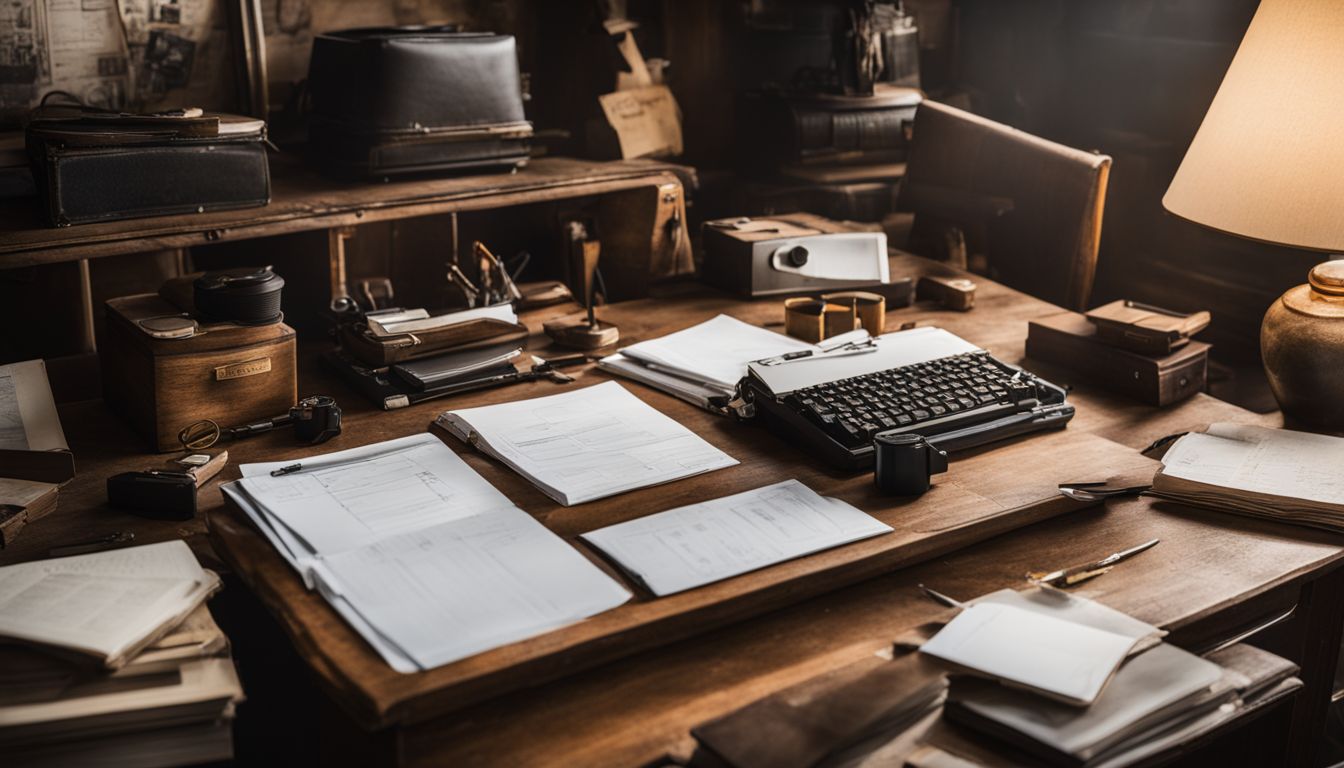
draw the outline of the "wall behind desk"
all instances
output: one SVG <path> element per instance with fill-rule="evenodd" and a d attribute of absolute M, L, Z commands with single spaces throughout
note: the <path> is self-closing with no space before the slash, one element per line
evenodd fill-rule
<path fill-rule="evenodd" d="M 0 4 L 0 119 L 13 123 L 50 91 L 64 91 L 87 104 L 110 109 L 152 110 L 191 106 L 220 110 L 239 109 L 234 70 L 238 47 L 230 37 L 229 8 L 247 0 L 7 0 Z M 306 78 L 313 35 L 329 30 L 380 25 L 456 23 L 471 29 L 503 29 L 513 32 L 528 25 L 517 23 L 518 0 L 263 0 L 261 7 L 267 50 L 266 62 L 273 106 L 283 106 L 295 96 L 297 85 Z"/>
<path fill-rule="evenodd" d="M 1255 0 L 1040 0 L 1006 3 L 996 0 L 957 0 L 959 27 L 959 93 L 974 111 L 1030 132 L 1085 149 L 1096 149 L 1114 157 L 1093 306 L 1117 298 L 1132 298 L 1183 310 L 1211 309 L 1215 321 L 1202 337 L 1215 345 L 1215 358 L 1258 368 L 1258 332 L 1264 310 L 1287 288 L 1305 282 L 1306 272 L 1323 257 L 1313 253 L 1261 244 L 1213 232 L 1165 213 L 1160 202 L 1217 89 L 1258 4 Z M 1247 145 L 1248 157 L 1258 147 Z"/>

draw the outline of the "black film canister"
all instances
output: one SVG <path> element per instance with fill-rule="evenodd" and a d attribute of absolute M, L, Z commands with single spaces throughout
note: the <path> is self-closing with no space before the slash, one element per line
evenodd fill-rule
<path fill-rule="evenodd" d="M 930 488 L 930 476 L 947 471 L 947 454 L 928 443 L 922 436 L 914 434 L 877 435 L 874 439 L 875 463 L 875 484 L 884 494 L 900 496 L 918 496 Z"/>

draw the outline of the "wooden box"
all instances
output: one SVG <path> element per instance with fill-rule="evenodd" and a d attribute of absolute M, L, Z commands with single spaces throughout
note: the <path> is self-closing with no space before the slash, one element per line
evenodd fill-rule
<path fill-rule="evenodd" d="M 1184 399 L 1206 388 L 1209 345 L 1193 340 L 1167 355 L 1150 356 L 1108 345 L 1098 338 L 1095 326 L 1083 315 L 1071 312 L 1062 312 L 1029 321 L 1026 354 L 1029 358 L 1052 364 L 1075 374 L 1082 379 L 1149 405 L 1164 406 Z"/>
<path fill-rule="evenodd" d="M 179 430 L 202 419 L 212 419 L 223 428 L 285 413 L 297 400 L 295 331 L 283 323 L 248 327 L 225 323 L 200 326 L 203 332 L 186 339 L 153 338 L 136 324 L 144 318 L 180 315 L 181 310 L 154 293 L 108 300 L 106 335 L 99 349 L 105 403 L 118 412 L 158 451 L 180 450 Z"/>

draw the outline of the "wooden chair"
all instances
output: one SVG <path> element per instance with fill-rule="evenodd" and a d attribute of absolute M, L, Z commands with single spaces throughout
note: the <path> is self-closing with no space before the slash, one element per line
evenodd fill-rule
<path fill-rule="evenodd" d="M 915 214 L 908 247 L 923 256 L 963 261 L 958 252 L 964 249 L 965 266 L 1025 292 L 1074 310 L 1086 310 L 1095 277 L 1110 157 L 1067 147 L 943 104 L 925 100 L 916 113 L 906 175 L 903 180 L 897 207 Z"/>

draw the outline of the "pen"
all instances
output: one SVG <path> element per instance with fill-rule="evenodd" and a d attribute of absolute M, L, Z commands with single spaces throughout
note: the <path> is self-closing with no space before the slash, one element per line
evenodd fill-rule
<path fill-rule="evenodd" d="M 56 557 L 94 552 L 111 548 L 117 545 L 133 542 L 135 538 L 135 533 L 118 531 L 107 535 L 86 541 L 67 544 L 49 548 L 48 557 Z"/>
<path fill-rule="evenodd" d="M 937 602 L 949 607 L 962 607 L 963 603 L 932 589 L 921 583 L 916 586 L 928 596 Z"/>
<path fill-rule="evenodd" d="M 1058 570 L 1050 573 L 1032 572 L 1027 574 L 1027 578 L 1034 583 L 1060 587 L 1067 587 L 1106 573 L 1115 564 L 1147 550 L 1159 543 L 1160 539 L 1153 539 L 1136 546 L 1113 553 L 1099 560 Z"/>
<path fill-rule="evenodd" d="M 874 352 L 878 349 L 874 342 L 870 341 L 866 343 L 855 343 L 842 346 L 829 351 L 801 350 L 788 353 L 759 361 L 760 366 L 773 366 L 797 360 L 813 358 L 824 358 L 829 359 Z"/>

